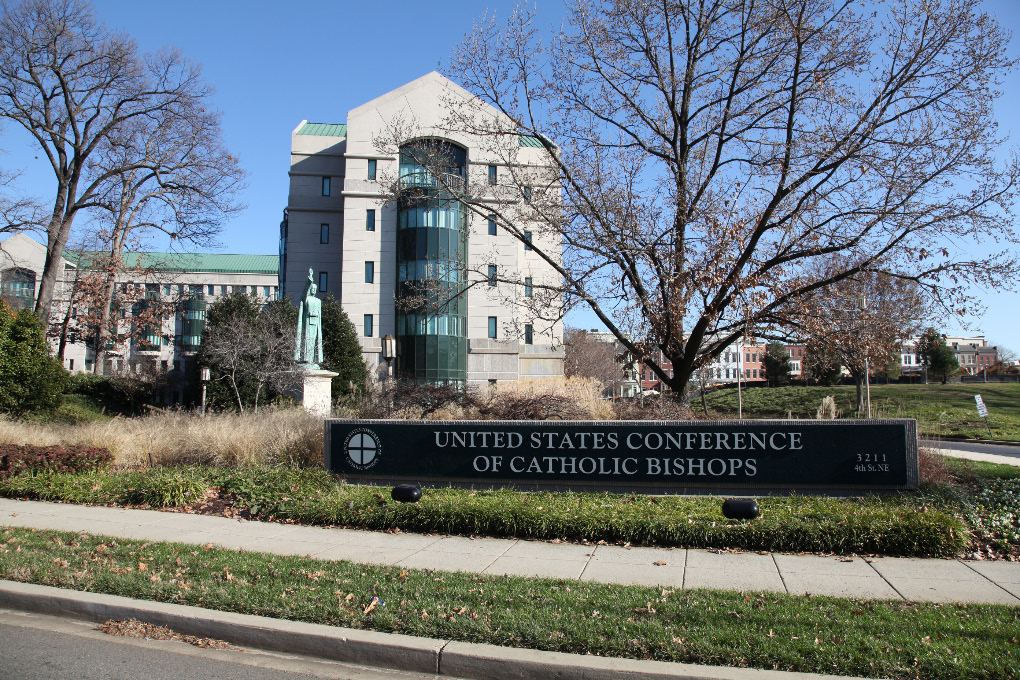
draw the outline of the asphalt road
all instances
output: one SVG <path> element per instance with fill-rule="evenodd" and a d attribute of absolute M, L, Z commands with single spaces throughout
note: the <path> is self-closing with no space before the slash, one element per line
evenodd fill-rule
<path fill-rule="evenodd" d="M 151 680 L 306 680 L 317 678 L 352 680 L 436 680 L 436 675 L 383 670 L 248 649 L 234 650 L 210 650 L 175 641 L 150 640 L 107 635 L 96 630 L 93 623 L 0 609 L 0 680 L 136 680 L 140 678 Z"/>
<path fill-rule="evenodd" d="M 1010 457 L 1020 458 L 1020 446 L 967 442 L 952 440 L 943 440 L 940 442 L 922 439 L 919 443 L 921 447 L 941 448 L 966 451 Z"/>

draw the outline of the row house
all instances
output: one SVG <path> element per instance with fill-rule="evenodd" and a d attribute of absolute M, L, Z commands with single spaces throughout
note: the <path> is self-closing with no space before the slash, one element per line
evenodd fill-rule
<path fill-rule="evenodd" d="M 765 381 L 764 361 L 765 345 L 756 343 L 745 343 L 742 339 L 728 346 L 711 364 L 703 368 L 701 375 L 696 375 L 693 381 L 697 385 L 702 379 L 706 385 L 714 385 L 735 383 L 740 379 L 746 383 L 761 383 Z M 640 367 L 641 388 L 645 391 L 660 391 L 662 386 L 658 377 L 649 366 L 644 365 Z M 656 362 L 671 379 L 674 373 L 674 365 L 659 351 L 655 358 Z"/>
<path fill-rule="evenodd" d="M 944 336 L 943 337 L 948 347 L 952 349 L 959 365 L 968 375 L 977 375 L 994 367 L 998 362 L 998 356 L 997 347 L 987 344 L 984 336 L 965 337 L 961 336 Z M 922 373 L 924 369 L 922 361 L 917 349 L 920 338 L 915 337 L 904 341 L 900 345 L 901 371 L 905 374 L 915 374 Z"/>

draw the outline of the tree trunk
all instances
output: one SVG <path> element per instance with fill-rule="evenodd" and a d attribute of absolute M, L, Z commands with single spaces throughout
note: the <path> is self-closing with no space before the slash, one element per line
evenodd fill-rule
<path fill-rule="evenodd" d="M 73 307 L 69 300 L 69 303 L 65 312 L 61 327 L 57 356 L 62 363 L 65 358 L 65 354 L 67 342 L 67 336 Z"/>
<path fill-rule="evenodd" d="M 58 274 L 62 272 L 62 254 L 68 238 L 74 216 L 73 212 L 68 213 L 65 206 L 74 199 L 72 188 L 66 180 L 59 181 L 58 194 L 55 200 L 52 216 L 47 231 L 47 252 L 34 312 L 44 326 L 44 330 L 49 328 L 52 305 Z"/>
<path fill-rule="evenodd" d="M 107 265 L 107 275 L 100 306 L 101 310 L 101 318 L 96 335 L 97 339 L 95 351 L 95 359 L 97 365 L 105 355 L 105 349 L 107 338 L 109 334 L 109 324 L 111 319 L 113 298 L 116 286 L 116 277 L 122 266 L 122 255 L 127 232 L 124 223 L 124 211 L 123 206 L 117 218 L 117 222 L 111 235 L 110 246 L 110 259 Z"/>
<path fill-rule="evenodd" d="M 863 373 L 856 372 L 852 374 L 855 383 L 856 391 L 856 409 L 858 416 L 864 413 L 864 378 Z"/>

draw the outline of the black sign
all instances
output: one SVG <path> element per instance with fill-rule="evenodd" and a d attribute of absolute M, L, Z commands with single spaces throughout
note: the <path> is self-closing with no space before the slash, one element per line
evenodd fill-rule
<path fill-rule="evenodd" d="M 916 423 L 913 419 L 846 421 L 696 421 L 692 422 L 582 421 L 511 422 L 507 421 L 326 421 L 326 467 L 351 478 L 528 487 L 689 490 L 741 490 L 798 489 L 859 491 L 916 488 L 918 483 Z"/>

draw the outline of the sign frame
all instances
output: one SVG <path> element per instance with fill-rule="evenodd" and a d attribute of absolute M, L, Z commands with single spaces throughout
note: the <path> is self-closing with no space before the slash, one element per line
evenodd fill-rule
<path fill-rule="evenodd" d="M 536 490 L 606 491 L 618 493 L 746 495 L 793 494 L 863 495 L 890 493 L 918 488 L 917 422 L 913 419 L 640 421 L 432 421 L 327 419 L 324 424 L 324 467 L 352 482 L 386 484 L 416 482 L 426 486 L 450 486 Z M 550 456 L 541 443 L 581 437 L 590 446 L 602 441 L 604 456 L 590 450 L 579 459 L 574 453 Z M 469 432 L 475 432 L 480 440 L 462 455 L 431 452 L 427 462 L 414 457 L 430 449 L 425 432 L 438 444 L 467 446 Z M 754 458 L 735 456 L 731 451 L 706 459 L 717 449 L 695 449 L 708 438 L 708 442 L 750 445 Z M 687 452 L 671 450 L 667 456 L 627 447 L 641 440 L 654 444 L 692 444 Z M 580 475 L 568 459 L 583 460 L 582 466 L 602 465 L 601 474 Z M 536 462 L 531 460 L 531 473 L 519 474 L 524 462 L 515 459 L 531 454 L 542 459 L 536 474 Z M 608 439 L 596 440 L 595 432 L 615 433 L 616 449 L 608 451 Z M 345 451 L 353 442 L 360 460 L 357 464 Z M 394 453 L 410 467 L 406 472 L 391 461 Z M 857 460 L 863 472 L 843 468 Z M 769 451 L 757 445 L 764 442 L 781 448 Z M 539 448 L 529 448 L 522 438 L 527 434 L 530 445 L 539 442 Z M 742 432 L 755 432 L 755 437 L 736 438 Z M 759 469 L 773 469 L 773 474 L 759 476 Z M 490 465 L 479 461 L 479 456 L 489 457 Z M 673 474 L 689 466 L 689 474 Z M 817 466 L 817 476 L 805 471 Z M 725 432 L 737 433 L 727 440 Z M 515 454 L 497 461 L 499 455 Z M 497 442 L 495 432 L 505 436 Z M 621 441 L 620 433 L 631 438 Z"/>

